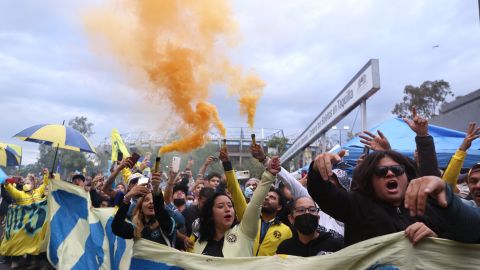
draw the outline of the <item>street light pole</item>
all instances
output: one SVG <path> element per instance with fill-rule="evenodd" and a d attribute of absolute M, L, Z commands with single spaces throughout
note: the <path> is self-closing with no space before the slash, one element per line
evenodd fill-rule
<path fill-rule="evenodd" d="M 338 130 L 339 132 L 339 144 L 341 148 L 342 144 L 342 129 L 345 130 L 349 130 L 349 126 L 343 126 L 343 128 L 338 128 L 337 126 L 333 126 L 332 129 L 334 130 Z"/>

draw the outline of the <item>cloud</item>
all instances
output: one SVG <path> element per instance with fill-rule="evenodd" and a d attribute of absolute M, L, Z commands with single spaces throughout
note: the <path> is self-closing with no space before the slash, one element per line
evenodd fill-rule
<path fill-rule="evenodd" d="M 253 67 L 267 84 L 262 98 L 259 103 L 256 118 L 256 127 L 283 128 L 286 134 L 301 133 L 370 58 L 380 58 L 381 90 L 368 100 L 368 125 L 372 126 L 388 118 L 395 103 L 400 101 L 405 84 L 419 85 L 426 80 L 444 79 L 449 82 L 455 95 L 463 95 L 480 88 L 480 63 L 478 25 L 478 4 L 473 1 L 379 1 L 369 0 L 309 1 L 305 0 L 291 2 L 267 0 L 261 1 L 235 0 L 233 10 L 243 37 L 233 54 L 234 60 L 244 66 Z M 122 132 L 154 129 L 159 126 L 167 128 L 174 119 L 167 103 L 152 107 L 143 102 L 149 96 L 138 96 L 130 87 L 120 68 L 110 59 L 99 59 L 90 48 L 80 20 L 81 13 L 92 3 L 86 2 L 71 3 L 51 1 L 25 3 L 22 7 L 8 1 L 0 2 L 0 94 L 2 98 L 0 140 L 21 144 L 28 150 L 26 162 L 35 158 L 36 144 L 19 142 L 10 136 L 28 126 L 40 123 L 57 123 L 84 114 L 94 123 L 95 134 L 92 139 L 97 143 L 109 135 L 111 128 L 116 127 Z M 224 87 L 219 85 L 210 99 L 218 108 L 220 116 L 227 126 L 246 126 L 245 119 L 239 115 L 235 97 L 228 98 Z M 353 125 L 356 109 L 340 125 Z M 354 128 L 360 130 L 360 118 L 358 117 Z M 131 110 L 132 106 L 142 107 L 144 111 Z"/>

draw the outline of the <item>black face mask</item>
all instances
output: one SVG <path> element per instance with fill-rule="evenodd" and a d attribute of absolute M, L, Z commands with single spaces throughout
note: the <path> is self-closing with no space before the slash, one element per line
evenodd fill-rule
<path fill-rule="evenodd" d="M 294 224 L 295 228 L 302 234 L 306 235 L 310 235 L 314 233 L 318 226 L 319 217 L 309 214 L 304 214 L 295 217 Z"/>
<path fill-rule="evenodd" d="M 174 199 L 173 202 L 174 205 L 178 207 L 184 205 L 186 203 L 185 199 Z"/>

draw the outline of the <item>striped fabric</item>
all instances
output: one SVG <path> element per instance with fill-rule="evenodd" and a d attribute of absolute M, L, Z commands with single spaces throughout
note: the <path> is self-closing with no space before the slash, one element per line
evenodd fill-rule
<path fill-rule="evenodd" d="M 20 165 L 21 161 L 22 152 L 21 147 L 17 145 L 11 144 L 0 143 L 0 166 L 5 166 L 3 167 L 12 166 L 16 166 Z"/>
<path fill-rule="evenodd" d="M 40 125 L 36 125 L 28 128 L 13 136 L 25 141 L 29 141 L 49 145 L 53 147 L 57 147 L 64 149 L 83 152 L 97 153 L 94 148 L 85 136 L 78 131 L 72 128 L 61 125 L 55 124 L 44 124 Z"/>

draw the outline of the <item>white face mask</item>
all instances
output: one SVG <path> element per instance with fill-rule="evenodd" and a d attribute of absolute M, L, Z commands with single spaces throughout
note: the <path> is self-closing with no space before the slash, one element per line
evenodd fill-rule
<path fill-rule="evenodd" d="M 192 200 L 187 200 L 186 203 L 187 208 L 188 207 L 192 205 L 194 201 Z"/>

